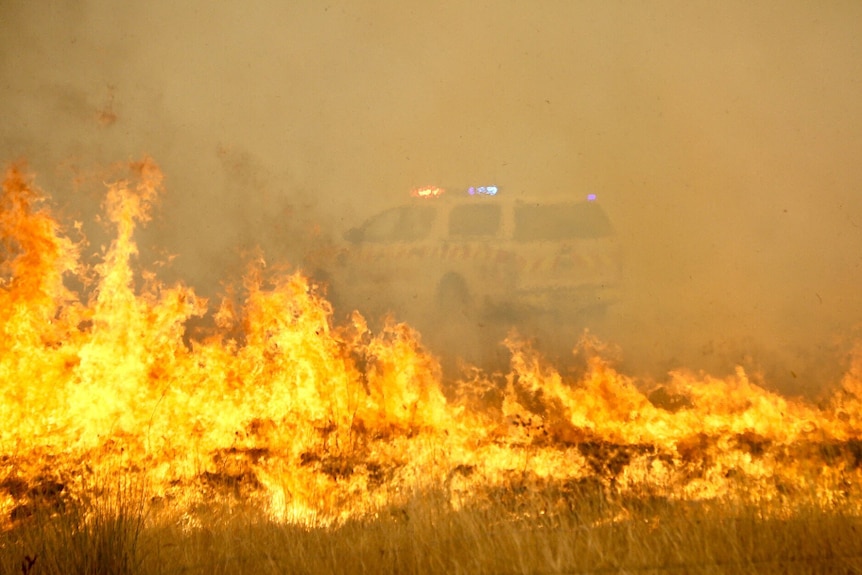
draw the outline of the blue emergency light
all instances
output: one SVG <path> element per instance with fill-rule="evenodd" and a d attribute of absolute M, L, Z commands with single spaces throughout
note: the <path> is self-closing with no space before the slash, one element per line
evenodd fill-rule
<path fill-rule="evenodd" d="M 497 186 L 486 186 L 472 187 L 472 186 L 467 189 L 469 195 L 482 195 L 493 196 L 497 194 L 498 190 Z"/>

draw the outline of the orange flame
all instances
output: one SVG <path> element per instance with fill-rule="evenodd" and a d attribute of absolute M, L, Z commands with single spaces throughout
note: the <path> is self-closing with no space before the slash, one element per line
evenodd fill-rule
<path fill-rule="evenodd" d="M 135 226 L 146 223 L 162 189 L 162 174 L 150 158 L 132 165 L 128 179 L 109 185 L 104 207 L 117 235 L 93 271 L 80 262 L 80 245 L 71 241 L 51 214 L 44 197 L 18 167 L 7 170 L 0 207 L 3 264 L 0 269 L 0 446 L 0 522 L 27 503 L 27 489 L 9 487 L 50 482 L 73 494 L 87 475 L 130 473 L 144 475 L 156 497 L 181 508 L 219 493 L 260 501 L 274 517 L 289 521 L 332 521 L 373 512 L 420 488 L 436 486 L 448 489 L 454 506 L 488 497 L 497 489 L 527 477 L 546 482 L 597 481 L 609 489 L 691 499 L 742 496 L 780 500 L 799 492 L 816 492 L 819 503 L 846 501 L 847 485 L 859 481 L 862 465 L 862 353 L 858 353 L 836 396 L 823 408 L 784 398 L 754 385 L 741 368 L 727 380 L 677 370 L 666 385 L 646 393 L 636 381 L 614 370 L 587 335 L 578 348 L 587 354 L 584 376 L 571 381 L 546 364 L 538 352 L 512 334 L 505 342 L 512 355 L 510 373 L 497 376 L 473 370 L 456 387 L 442 387 L 439 363 L 409 326 L 389 321 L 380 333 L 372 333 L 358 311 L 347 325 L 333 326 L 331 307 L 302 273 L 281 274 L 266 270 L 261 261 L 249 267 L 240 302 L 225 298 L 212 314 L 213 329 L 209 336 L 188 340 L 185 322 L 208 314 L 208 303 L 185 285 L 167 286 L 133 267 Z M 91 295 L 70 290 L 67 279 L 80 278 L 86 285 L 95 276 Z"/>

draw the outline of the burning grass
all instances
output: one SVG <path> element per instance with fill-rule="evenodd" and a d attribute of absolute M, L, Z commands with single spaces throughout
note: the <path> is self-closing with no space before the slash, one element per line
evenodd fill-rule
<path fill-rule="evenodd" d="M 789 399 L 754 385 L 742 369 L 723 379 L 678 370 L 664 386 L 648 388 L 615 370 L 588 336 L 577 347 L 584 366 L 577 378 L 564 377 L 515 334 L 506 341 L 512 359 L 507 373 L 465 372 L 460 381 L 442 383 L 440 365 L 409 326 L 392 322 L 373 333 L 357 312 L 346 325 L 333 325 L 331 309 L 311 279 L 252 265 L 236 293 L 213 310 L 186 285 L 166 286 L 147 270 L 136 270 L 134 233 L 161 192 L 161 173 L 146 159 L 108 188 L 105 210 L 117 236 L 95 265 L 87 265 L 30 180 L 15 168 L 7 173 L 0 205 L 0 422 L 0 568 L 23 573 L 278 572 L 455 572 L 524 573 L 595 572 L 827 572 L 859 570 L 859 484 L 862 473 L 862 358 L 854 363 L 831 398 L 820 406 Z M 212 329 L 186 330 L 195 317 Z"/>
<path fill-rule="evenodd" d="M 43 508 L 11 531 L 0 534 L 0 572 L 49 573 L 360 573 L 621 573 L 856 573 L 862 569 L 861 519 L 856 515 L 805 504 L 792 508 L 736 502 L 687 502 L 650 497 L 621 498 L 594 484 L 491 493 L 482 503 L 453 509 L 446 490 L 415 492 L 398 505 L 330 527 L 278 522 L 249 502 L 226 496 L 181 513 L 177 508 L 145 503 L 140 490 L 112 487 L 86 501 L 67 506 L 61 514 Z"/>

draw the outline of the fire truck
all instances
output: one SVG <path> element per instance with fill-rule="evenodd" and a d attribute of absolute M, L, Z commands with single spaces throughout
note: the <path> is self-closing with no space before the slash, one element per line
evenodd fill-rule
<path fill-rule="evenodd" d="M 372 322 L 388 314 L 423 329 L 444 323 L 450 325 L 516 324 L 528 318 L 544 317 L 576 322 L 588 317 L 598 317 L 617 300 L 621 273 L 621 254 L 611 222 L 594 194 L 586 195 L 576 200 L 532 201 L 507 197 L 497 186 L 473 186 L 454 192 L 435 187 L 413 189 L 410 200 L 375 214 L 344 235 L 345 244 L 334 270 L 328 271 L 337 309 L 358 309 Z"/>

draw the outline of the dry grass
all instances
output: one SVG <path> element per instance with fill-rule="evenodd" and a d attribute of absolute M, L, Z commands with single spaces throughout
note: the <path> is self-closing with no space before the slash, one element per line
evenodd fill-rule
<path fill-rule="evenodd" d="M 139 540 L 145 528 L 144 490 L 133 484 L 124 483 L 95 489 L 84 499 L 59 498 L 54 494 L 47 494 L 27 507 L 15 526 L 0 536 L 0 573 L 50 574 L 125 574 L 142 573 L 139 552 Z"/>
<path fill-rule="evenodd" d="M 225 498 L 188 513 L 146 506 L 143 490 L 123 486 L 99 491 L 96 497 L 38 509 L 0 536 L 0 573 L 49 574 L 173 574 L 312 573 L 316 574 L 389 573 L 552 574 L 561 573 L 862 573 L 862 519 L 840 511 L 801 505 L 793 509 L 772 509 L 746 504 L 614 499 L 601 490 L 585 490 L 560 500 L 559 493 L 519 493 L 517 506 L 505 497 L 490 498 L 483 504 L 455 510 L 441 492 L 418 493 L 404 505 L 380 511 L 376 517 L 349 521 L 335 528 L 275 524 L 258 508 Z"/>

